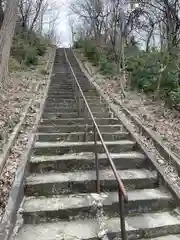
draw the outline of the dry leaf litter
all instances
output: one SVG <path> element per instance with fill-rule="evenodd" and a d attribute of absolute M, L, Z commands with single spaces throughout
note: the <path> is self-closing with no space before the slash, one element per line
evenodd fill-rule
<path fill-rule="evenodd" d="M 19 135 L 15 144 L 12 148 L 9 156 L 4 167 L 0 177 L 0 220 L 2 220 L 3 215 L 8 200 L 9 192 L 13 183 L 16 171 L 19 165 L 23 160 L 23 155 L 28 142 L 28 138 L 34 124 L 42 99 L 47 82 L 48 76 L 45 76 L 40 73 L 40 69 L 47 66 L 47 59 L 52 57 L 53 48 L 49 48 L 45 56 L 40 59 L 38 65 L 36 69 L 23 72 L 16 72 L 10 74 L 9 89 L 1 95 L 2 100 L 0 104 L 1 115 L 0 118 L 0 134 L 1 138 L 0 145 L 1 154 L 3 148 L 7 142 L 10 135 L 16 125 L 19 121 L 25 107 L 34 94 L 34 96 L 32 104 L 29 109 L 28 113 Z M 34 91 L 37 84 L 40 84 L 37 92 Z"/>
<path fill-rule="evenodd" d="M 172 165 L 169 159 L 164 159 L 160 154 L 156 148 L 152 140 L 144 136 L 141 129 L 136 125 L 135 125 L 133 121 L 127 117 L 120 106 L 115 104 L 113 100 L 108 96 L 109 92 L 113 97 L 113 95 L 122 102 L 124 107 L 125 107 L 133 113 L 133 115 L 143 122 L 143 125 L 147 127 L 158 134 L 167 147 L 169 147 L 173 153 L 175 153 L 179 158 L 180 154 L 180 112 L 175 110 L 171 110 L 165 107 L 163 101 L 153 101 L 152 99 L 148 99 L 148 96 L 134 92 L 126 92 L 127 97 L 123 99 L 121 95 L 120 86 L 117 82 L 117 79 L 105 79 L 105 77 L 98 73 L 95 67 L 94 67 L 88 62 L 83 61 L 83 64 L 86 70 L 91 77 L 91 80 L 98 84 L 105 94 L 111 104 L 113 104 L 116 109 L 116 112 L 126 120 L 126 122 L 130 124 L 133 132 L 135 136 L 139 138 L 142 143 L 146 148 L 148 152 L 152 155 L 168 178 L 171 183 L 180 191 L 180 178 L 176 169 Z M 83 59 L 82 55 L 78 54 L 79 59 Z"/>

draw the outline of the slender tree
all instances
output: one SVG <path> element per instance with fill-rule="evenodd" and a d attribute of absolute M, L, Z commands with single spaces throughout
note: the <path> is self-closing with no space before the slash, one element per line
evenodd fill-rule
<path fill-rule="evenodd" d="M 16 22 L 17 18 L 18 0 L 7 0 L 6 8 L 4 16 L 4 18 L 2 26 L 0 30 L 0 88 L 4 88 L 6 86 L 8 79 L 8 64 L 10 55 L 10 51 L 15 30 Z"/>

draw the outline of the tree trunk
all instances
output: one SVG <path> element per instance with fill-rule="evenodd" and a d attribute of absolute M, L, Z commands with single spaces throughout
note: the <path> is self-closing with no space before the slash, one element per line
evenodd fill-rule
<path fill-rule="evenodd" d="M 4 13 L 2 5 L 2 0 L 0 0 L 0 28 L 1 28 L 4 18 Z"/>
<path fill-rule="evenodd" d="M 153 34 L 154 29 L 154 25 L 152 25 L 151 28 L 150 32 L 148 34 L 146 45 L 146 52 L 149 52 L 150 42 L 151 39 Z"/>
<path fill-rule="evenodd" d="M 4 88 L 6 86 L 8 77 L 8 66 L 10 54 L 11 44 L 12 46 L 12 41 L 14 34 L 16 24 L 17 16 L 18 0 L 8 0 L 7 3 L 5 12 L 4 19 L 0 32 L 0 88 Z"/>
<path fill-rule="evenodd" d="M 30 33 L 33 29 L 36 22 L 38 18 L 42 7 L 43 1 L 44 0 L 39 0 L 38 4 L 37 2 L 36 12 L 34 18 L 30 27 L 30 31 L 29 31 Z"/>

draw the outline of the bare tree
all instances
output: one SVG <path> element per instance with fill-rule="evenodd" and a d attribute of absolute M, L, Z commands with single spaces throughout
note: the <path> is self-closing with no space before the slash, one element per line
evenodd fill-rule
<path fill-rule="evenodd" d="M 49 5 L 44 13 L 45 16 L 46 14 L 46 21 L 43 21 L 44 28 L 46 29 L 45 32 L 46 37 L 55 44 L 57 43 L 59 46 L 59 41 L 60 37 L 58 33 L 57 26 L 59 22 L 60 10 L 56 5 L 54 2 L 53 4 Z"/>
<path fill-rule="evenodd" d="M 3 3 L 5 1 L 1 0 L 0 0 L 0 28 L 1 28 L 4 18 L 4 16 Z"/>
<path fill-rule="evenodd" d="M 42 16 L 46 10 L 48 6 L 47 0 L 19 0 L 19 12 L 21 16 L 22 27 L 24 28 L 23 32 L 24 31 L 28 29 L 31 32 L 34 28 L 36 24 L 39 20 L 41 18 L 42 20 Z"/>
<path fill-rule="evenodd" d="M 32 10 L 32 8 L 33 0 L 20 0 L 19 3 L 19 11 L 21 15 L 21 19 L 22 25 L 23 28 L 27 28 L 28 24 L 29 16 L 30 18 L 30 14 Z"/>
<path fill-rule="evenodd" d="M 7 82 L 8 76 L 8 65 L 10 54 L 10 52 L 12 41 L 14 34 L 16 23 L 17 18 L 18 0 L 8 0 L 7 3 L 5 12 L 4 19 L 0 32 L 0 88 L 4 88 Z"/>
<path fill-rule="evenodd" d="M 43 3 L 44 0 L 36 0 L 35 7 L 35 14 L 31 23 L 30 27 L 30 31 L 32 31 L 39 16 Z"/>

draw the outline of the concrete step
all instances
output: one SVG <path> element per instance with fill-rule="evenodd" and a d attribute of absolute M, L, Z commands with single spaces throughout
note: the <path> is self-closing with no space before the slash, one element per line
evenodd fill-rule
<path fill-rule="evenodd" d="M 58 141 L 73 142 L 83 142 L 94 141 L 94 134 L 93 132 L 85 134 L 85 132 L 73 132 L 69 133 L 40 133 L 36 134 L 36 137 L 37 141 L 44 142 Z M 101 132 L 104 141 L 116 141 L 129 139 L 130 140 L 132 138 L 130 134 L 128 132 L 124 131 L 119 131 L 115 132 Z M 98 141 L 100 141 L 99 135 L 97 138 Z"/>
<path fill-rule="evenodd" d="M 47 133 L 63 133 L 80 132 L 93 132 L 94 130 L 94 126 L 92 125 L 45 125 L 41 126 L 41 124 L 38 128 L 39 133 L 40 132 Z M 114 132 L 121 131 L 121 133 L 124 129 L 123 125 L 117 124 L 118 125 L 113 124 L 115 125 L 100 125 L 98 126 L 101 132 Z"/>
<path fill-rule="evenodd" d="M 71 88 L 73 91 L 73 83 L 71 82 L 66 83 L 62 82 L 58 84 L 59 83 L 54 82 L 54 84 L 52 81 L 49 87 L 49 89 L 60 90 L 63 88 L 64 89 L 65 89 Z"/>
<path fill-rule="evenodd" d="M 99 239 L 98 235 L 102 230 L 98 221 L 94 219 L 82 219 L 84 220 L 63 221 L 52 223 L 46 223 L 34 225 L 35 224 L 25 224 L 20 230 L 18 234 L 15 238 L 15 240 L 33 240 L 49 240 L 60 239 L 62 238 L 66 240 L 74 239 L 93 240 L 97 240 Z M 148 238 L 154 240 L 178 240 L 180 235 L 174 236 L 171 234 L 179 234 L 180 230 L 180 219 L 175 215 L 171 212 L 167 212 L 155 213 L 151 213 L 143 214 L 139 216 L 131 216 L 126 218 L 126 223 L 128 236 L 132 239 Z M 111 239 L 114 237 L 119 236 L 119 232 L 120 225 L 118 216 L 113 218 L 105 218 L 104 223 L 108 231 L 108 235 Z"/>
<path fill-rule="evenodd" d="M 70 84 L 66 85 L 68 84 L 56 84 L 55 85 L 51 85 L 50 84 L 49 91 L 53 91 L 58 93 L 59 92 L 64 92 L 61 90 L 63 90 L 67 91 L 68 88 L 68 91 L 72 92 L 73 92 L 73 83 L 72 85 Z M 88 93 L 92 94 L 93 93 L 97 96 L 99 96 L 96 90 L 92 89 L 87 89 L 87 87 L 82 87 L 81 85 L 82 90 L 84 93 Z M 69 89 L 70 88 L 72 89 Z"/>
<path fill-rule="evenodd" d="M 29 169 L 31 173 L 56 172 L 61 172 L 76 171 L 80 169 L 83 170 L 94 170 L 96 169 L 95 164 L 95 158 L 93 153 L 80 153 L 78 154 L 67 154 L 62 156 L 56 155 L 58 156 L 32 156 L 30 160 Z M 148 161 L 146 161 L 146 156 L 138 152 L 128 152 L 126 153 L 121 153 L 115 154 L 111 153 L 111 157 L 112 157 L 117 169 L 123 170 L 126 169 L 138 169 L 148 167 Z M 98 154 L 98 158 L 100 161 L 100 169 L 107 169 L 110 165 L 108 160 L 106 154 Z"/>
<path fill-rule="evenodd" d="M 61 112 L 58 112 L 54 113 L 43 113 L 43 116 L 41 117 L 51 119 L 55 119 L 59 118 L 58 119 L 64 118 L 68 119 L 66 118 L 79 118 L 78 113 L 73 112 L 65 113 Z M 95 118 L 108 118 L 110 117 L 110 113 L 106 112 L 102 113 L 104 112 L 93 112 L 94 119 Z M 81 115 L 80 118 L 83 117 L 84 117 L 84 113 L 81 113 L 82 117 Z M 89 113 L 88 115 L 87 113 L 87 117 L 90 117 Z"/>
<path fill-rule="evenodd" d="M 91 220 L 83 219 L 85 220 L 67 221 L 62 221 L 54 223 L 32 224 L 26 224 L 22 227 L 21 227 L 19 232 L 15 238 L 14 240 L 45 240 L 73 240 L 77 239 L 86 240 L 98 240 L 98 233 L 100 232 L 100 228 L 98 223 L 97 220 Z"/>
<path fill-rule="evenodd" d="M 155 238 L 157 237 L 153 238 L 148 239 L 150 240 L 180 240 L 180 235 L 178 234 L 176 235 L 170 235 L 162 236 Z M 144 238 L 141 240 L 146 240 Z"/>
<path fill-rule="evenodd" d="M 49 91 L 48 96 L 49 98 L 53 97 L 51 98 L 55 97 L 53 98 L 59 98 L 57 99 L 62 98 L 67 98 L 65 99 L 69 98 L 72 99 L 70 98 L 74 98 L 74 93 L 70 93 L 69 91 L 65 91 L 60 93 L 50 92 Z"/>
<path fill-rule="evenodd" d="M 26 198 L 22 206 L 24 223 L 27 224 L 31 223 L 35 224 L 60 220 L 67 220 L 96 217 L 97 211 L 94 202 L 98 200 L 103 204 L 103 209 L 105 214 L 109 216 L 119 216 L 119 207 L 118 192 L 109 192 L 111 193 L 93 194 L 60 195 L 55 197 L 48 197 L 50 198 L 42 197 Z M 157 211 L 161 210 L 162 211 L 169 210 L 175 207 L 175 205 L 171 195 L 167 193 L 163 190 L 157 189 L 144 189 L 142 190 L 132 190 L 128 192 L 128 205 L 125 205 L 125 214 L 128 214 L 129 217 L 131 213 L 132 214 L 139 214 Z"/>
<path fill-rule="evenodd" d="M 64 194 L 84 193 L 91 192 L 89 193 L 96 192 L 96 171 L 75 171 L 77 172 L 59 173 L 53 173 L 33 174 L 27 177 L 26 181 L 25 192 L 25 196 L 48 196 Z M 154 188 L 157 184 L 157 173 L 154 171 L 150 171 L 146 169 L 133 169 L 129 170 L 117 170 L 120 176 L 125 185 L 126 189 L 133 189 Z M 105 170 L 100 170 L 100 183 L 101 191 L 117 191 L 117 182 L 111 169 L 107 169 Z"/>
<path fill-rule="evenodd" d="M 57 102 L 55 103 L 60 103 L 65 101 L 69 101 L 74 102 L 75 100 L 74 96 L 70 97 L 63 97 L 59 96 L 59 97 L 52 96 L 48 96 L 46 99 L 46 102 L 52 103 Z"/>
<path fill-rule="evenodd" d="M 53 95 L 51 94 L 59 96 L 67 94 L 70 95 L 74 95 L 74 92 L 72 88 L 70 89 L 65 88 L 60 90 L 54 89 L 56 90 L 50 89 L 48 89 L 48 95 Z"/>
<path fill-rule="evenodd" d="M 92 124 L 92 119 L 90 118 L 87 119 L 83 118 L 76 118 L 72 119 L 59 119 L 53 120 L 45 119 L 41 119 L 40 125 L 65 125 L 63 124 L 68 125 L 73 125 L 80 124 L 78 125 L 85 124 L 90 124 L 88 125 Z M 95 118 L 96 123 L 99 125 L 99 124 L 103 125 L 114 124 L 118 124 L 120 122 L 119 119 L 115 118 Z"/>
<path fill-rule="evenodd" d="M 47 108 L 55 108 L 53 109 L 57 108 L 56 109 L 68 107 L 77 108 L 77 105 L 74 100 L 74 102 L 66 102 L 66 101 L 63 103 L 64 102 L 60 103 L 55 103 L 57 102 L 51 103 L 46 103 L 45 106 Z M 93 104 L 89 104 L 90 108 L 97 107 L 105 108 L 108 106 L 104 103 L 101 103 L 97 104 L 99 103 L 95 103 Z"/>
<path fill-rule="evenodd" d="M 53 103 L 58 104 L 74 104 L 75 102 L 75 98 L 71 99 L 61 99 L 63 98 L 59 99 L 55 98 L 50 97 L 52 98 L 47 97 L 46 101 L 46 105 L 47 103 L 50 104 L 55 104 Z M 90 100 L 88 100 L 88 103 L 91 107 L 91 105 L 102 104 L 104 103 L 104 101 L 99 99 L 98 97 L 98 99 Z"/>
<path fill-rule="evenodd" d="M 74 96 L 72 99 L 70 96 L 70 98 L 64 94 L 64 96 L 56 94 L 57 95 L 52 96 L 54 95 L 48 95 L 47 99 L 54 99 L 55 97 L 55 99 L 63 101 L 63 97 L 66 101 L 73 101 L 74 100 Z M 86 96 L 86 99 L 89 103 L 89 101 L 92 102 L 90 101 L 94 102 L 93 101 L 99 102 L 98 101 L 100 102 L 100 97 L 91 96 L 90 98 L 90 96 Z"/>
<path fill-rule="evenodd" d="M 52 80 L 50 85 L 52 88 L 52 86 L 56 87 L 65 86 L 63 87 L 70 86 L 72 87 L 73 86 L 73 82 L 71 76 L 69 76 L 67 77 L 68 74 L 66 74 L 64 79 L 62 78 L 62 74 L 57 74 L 56 72 L 55 76 L 52 77 Z M 86 84 L 82 84 L 81 82 L 81 88 L 84 89 L 84 88 L 90 90 L 94 90 L 93 86 L 88 86 L 87 88 L 87 81 Z M 59 75 L 61 79 L 61 82 L 57 77 L 57 75 Z"/>
<path fill-rule="evenodd" d="M 150 213 L 142 214 L 138 216 L 130 216 L 126 217 L 128 235 L 131 235 L 131 239 L 135 239 L 148 238 L 158 237 L 171 234 L 176 234 L 180 232 L 180 220 L 178 216 L 172 211 L 166 211 L 164 212 L 154 213 Z M 119 218 L 111 218 L 105 221 L 106 225 L 109 231 L 108 230 L 108 235 L 110 239 L 114 237 L 120 236 L 119 223 Z"/>
<path fill-rule="evenodd" d="M 68 107 L 54 108 L 46 108 L 45 106 L 44 111 L 43 113 L 46 114 L 56 114 L 57 112 L 64 113 L 77 113 L 78 111 L 78 107 L 72 108 L 74 107 Z M 83 112 L 83 109 L 82 110 Z"/>
<path fill-rule="evenodd" d="M 63 142 L 57 141 L 59 142 L 36 142 L 33 151 L 35 155 L 61 155 L 69 153 L 91 152 L 94 152 L 95 147 L 94 142 Z M 135 146 L 135 142 L 128 140 L 118 140 L 120 141 L 115 141 L 105 142 L 106 146 L 107 146 L 109 151 L 113 153 L 117 153 L 125 151 L 132 151 Z M 104 149 L 101 142 L 97 141 L 97 149 L 98 153 L 104 153 Z"/>
<path fill-rule="evenodd" d="M 62 91 L 54 90 L 49 90 L 48 93 L 49 96 L 55 96 L 59 97 L 59 96 L 63 97 L 61 96 L 66 96 L 67 93 L 67 96 L 73 96 L 71 95 L 75 96 L 74 92 L 73 91 L 69 91 L 68 89 L 65 90 L 60 90 Z M 84 95 L 89 98 L 92 97 L 92 98 L 95 97 L 99 97 L 97 93 L 93 92 L 85 91 L 83 91 Z"/>
<path fill-rule="evenodd" d="M 56 86 L 50 86 L 48 90 L 48 92 L 65 92 L 63 91 L 67 92 L 74 93 L 73 88 L 73 86 L 69 85 L 70 86 L 58 85 Z"/>
<path fill-rule="evenodd" d="M 78 114 L 74 112 L 69 113 L 65 113 L 61 112 L 62 113 L 58 112 L 60 113 L 43 113 L 42 118 L 53 119 L 59 119 L 66 118 L 64 119 L 70 118 L 74 118 L 78 117 Z"/>
<path fill-rule="evenodd" d="M 44 112 L 54 113 L 59 112 L 77 112 L 78 110 L 78 106 L 71 107 L 71 106 L 54 107 L 46 107 L 45 105 Z M 90 107 L 91 111 L 94 112 L 108 112 L 108 108 L 107 108 L 104 106 L 93 106 L 95 107 Z"/>
<path fill-rule="evenodd" d="M 72 92 L 71 91 L 73 92 L 73 84 L 53 84 L 55 85 L 50 85 L 48 90 L 50 91 L 51 90 L 58 91 L 62 91 L 63 90 L 67 91 L 68 88 L 68 91 Z"/>
<path fill-rule="evenodd" d="M 62 92 L 58 91 L 60 92 L 50 91 L 48 93 L 48 97 L 51 98 L 53 97 L 58 98 L 62 98 L 60 99 L 65 98 L 67 99 L 68 96 L 71 100 L 71 98 L 75 98 L 75 96 L 74 92 L 72 92 L 67 89 L 65 90 L 60 91 Z"/>

